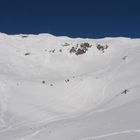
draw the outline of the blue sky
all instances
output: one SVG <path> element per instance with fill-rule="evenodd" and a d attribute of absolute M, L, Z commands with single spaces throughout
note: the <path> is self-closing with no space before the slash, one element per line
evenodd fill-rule
<path fill-rule="evenodd" d="M 16 34 L 23 33 L 27 34 L 50 33 L 58 36 L 60 35 L 64 35 L 72 37 L 97 38 L 101 38 L 107 36 L 122 36 L 135 38 L 140 36 L 140 0 L 0 0 L 0 32 L 11 34 Z"/>

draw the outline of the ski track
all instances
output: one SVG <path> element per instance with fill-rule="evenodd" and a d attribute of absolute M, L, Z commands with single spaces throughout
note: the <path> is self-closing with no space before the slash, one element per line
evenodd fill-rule
<path fill-rule="evenodd" d="M 26 136 L 21 138 L 17 138 L 13 140 L 29 140 L 33 137 L 37 135 L 40 131 L 41 130 L 39 130 L 35 132 Z"/>
<path fill-rule="evenodd" d="M 133 129 L 131 130 L 127 130 L 114 132 L 101 135 L 97 136 L 87 137 L 80 139 L 77 140 L 88 140 L 101 139 L 106 137 L 110 137 L 116 135 L 126 134 L 133 133 L 140 133 L 140 129 L 135 129 L 137 130 Z"/>

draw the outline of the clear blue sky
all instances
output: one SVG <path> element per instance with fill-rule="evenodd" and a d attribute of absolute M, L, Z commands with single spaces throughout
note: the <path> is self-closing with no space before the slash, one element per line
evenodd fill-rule
<path fill-rule="evenodd" d="M 64 35 L 72 37 L 78 37 L 101 38 L 107 36 L 117 36 L 134 37 L 132 38 L 140 37 L 140 0 L 0 0 L 0 32 L 11 34 L 16 34 L 23 33 L 27 34 L 50 33 L 56 35 Z"/>

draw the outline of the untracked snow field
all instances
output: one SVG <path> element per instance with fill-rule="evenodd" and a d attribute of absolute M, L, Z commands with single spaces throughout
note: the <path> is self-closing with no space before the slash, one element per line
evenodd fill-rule
<path fill-rule="evenodd" d="M 29 35 L 7 35 L 0 32 L 0 140 L 140 140 L 140 39 L 133 39 L 120 37 L 114 38 L 92 39 L 87 39 L 77 38 L 73 39 L 68 37 L 57 37 L 49 34 Z"/>

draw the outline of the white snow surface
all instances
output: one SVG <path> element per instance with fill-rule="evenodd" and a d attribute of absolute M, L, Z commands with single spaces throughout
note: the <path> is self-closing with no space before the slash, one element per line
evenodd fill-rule
<path fill-rule="evenodd" d="M 92 39 L 87 39 L 77 38 L 73 39 L 68 37 L 57 37 L 49 34 L 29 35 L 7 35 L 0 32 L 0 140 L 98 140 L 140 140 L 140 74 L 140 39 L 134 39 L 119 37 L 114 38 Z M 92 45 L 84 54 L 78 55 L 70 52 L 71 48 L 86 42 Z M 97 49 L 97 43 L 104 46 L 108 44 L 108 48 L 103 51 Z M 125 95 L 125 90 L 127 91 Z"/>

